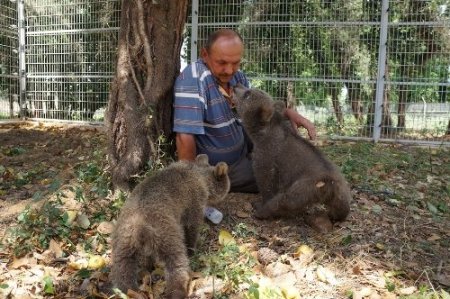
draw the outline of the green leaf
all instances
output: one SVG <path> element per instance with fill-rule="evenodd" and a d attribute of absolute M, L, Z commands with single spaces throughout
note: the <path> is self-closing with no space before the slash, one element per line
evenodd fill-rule
<path fill-rule="evenodd" d="M 438 208 L 437 210 L 436 206 L 429 202 L 427 202 L 427 205 L 428 209 L 431 213 L 436 214 L 438 213 Z"/>
<path fill-rule="evenodd" d="M 44 284 L 44 292 L 47 294 L 54 294 L 54 287 L 52 277 L 48 276 L 46 276 L 43 278 Z"/>
<path fill-rule="evenodd" d="M 84 268 L 85 269 L 82 269 L 77 272 L 77 276 L 78 276 L 83 279 L 88 278 L 91 276 L 92 271 L 88 269 Z"/>
<path fill-rule="evenodd" d="M 450 299 L 450 294 L 443 289 L 441 291 L 441 295 L 442 299 Z"/>
<path fill-rule="evenodd" d="M 41 199 L 42 197 L 42 192 L 38 191 L 34 193 L 32 199 L 36 201 Z"/>
<path fill-rule="evenodd" d="M 0 284 L 0 288 L 2 289 L 6 289 L 10 286 L 8 284 L 4 283 L 2 284 Z"/>
<path fill-rule="evenodd" d="M 351 243 L 352 239 L 352 235 L 348 235 L 344 237 L 343 237 L 341 241 L 341 244 L 344 245 L 349 245 Z"/>
<path fill-rule="evenodd" d="M 57 190 L 61 186 L 61 182 L 57 179 L 56 179 L 50 184 L 49 189 L 49 191 L 53 192 Z"/>

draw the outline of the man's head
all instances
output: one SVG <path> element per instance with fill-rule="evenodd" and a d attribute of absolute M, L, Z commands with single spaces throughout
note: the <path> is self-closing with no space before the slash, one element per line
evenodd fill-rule
<path fill-rule="evenodd" d="M 201 51 L 201 57 L 207 65 L 211 72 L 217 79 L 221 85 L 225 85 L 230 81 L 232 77 L 239 68 L 244 50 L 242 38 L 238 33 L 230 29 L 221 29 L 214 32 L 209 36 L 206 44 Z"/>

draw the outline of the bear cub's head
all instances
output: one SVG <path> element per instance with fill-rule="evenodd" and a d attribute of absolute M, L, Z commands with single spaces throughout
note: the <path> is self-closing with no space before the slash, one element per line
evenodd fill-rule
<path fill-rule="evenodd" d="M 246 87 L 241 84 L 237 84 L 233 89 L 233 100 L 237 106 L 237 111 L 243 122 L 247 130 L 252 131 L 258 127 L 267 125 L 272 119 L 275 114 L 283 115 L 285 108 L 284 102 L 280 101 L 274 101 L 271 96 L 262 90 Z"/>

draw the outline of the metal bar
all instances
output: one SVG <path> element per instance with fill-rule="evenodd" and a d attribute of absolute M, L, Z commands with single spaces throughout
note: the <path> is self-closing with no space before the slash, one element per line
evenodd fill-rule
<path fill-rule="evenodd" d="M 196 61 L 197 59 L 198 45 L 198 25 L 199 27 L 198 19 L 199 5 L 199 1 L 197 0 L 193 0 L 192 3 L 192 15 L 191 20 L 192 18 L 191 35 L 191 53 L 190 57 L 191 61 L 190 62 Z"/>
<path fill-rule="evenodd" d="M 119 27 L 111 27 L 107 28 L 103 28 L 85 29 L 74 29 L 60 30 L 40 31 L 30 31 L 26 34 L 29 36 L 38 36 L 53 35 L 57 35 L 67 33 L 93 33 L 104 32 L 117 31 L 121 28 Z"/>
<path fill-rule="evenodd" d="M 63 74 L 53 75 L 54 74 L 42 75 L 29 73 L 28 75 L 27 73 L 27 78 L 31 79 L 34 78 L 48 79 L 59 78 L 80 78 L 87 79 L 104 78 L 108 79 L 113 78 L 113 74 L 109 75 L 78 75 L 66 74 L 68 75 Z"/>
<path fill-rule="evenodd" d="M 373 138 L 376 143 L 380 139 L 381 131 L 381 126 L 383 107 L 382 108 L 385 85 L 385 74 L 387 59 L 387 48 L 388 26 L 389 0 L 382 0 L 382 7 L 380 25 L 380 35 L 379 44 L 378 61 L 377 82 L 375 96 L 374 122 L 373 125 Z"/>
<path fill-rule="evenodd" d="M 447 147 L 450 146 L 450 142 L 444 141 L 437 141 L 417 140 L 395 139 L 381 138 L 380 141 L 387 143 L 405 144 L 410 145 L 419 145 L 434 146 L 438 147 L 443 146 Z M 338 135 L 340 136 L 331 136 L 330 139 L 335 140 L 341 140 L 362 141 L 373 141 L 373 138 L 361 137 L 342 136 Z"/>
<path fill-rule="evenodd" d="M 19 51 L 18 55 L 19 65 L 19 95 L 20 117 L 25 117 L 26 115 L 26 63 L 25 53 L 26 51 L 26 40 L 25 23 L 25 19 L 24 0 L 17 0 L 18 24 L 18 38 L 19 42 L 18 47 L 19 47 L 18 51 Z"/>
<path fill-rule="evenodd" d="M 332 83 L 370 83 L 372 84 L 378 82 L 375 80 L 368 80 L 348 79 L 335 79 L 321 78 L 313 77 L 315 78 L 293 77 L 275 77 L 271 76 L 257 77 L 247 76 L 250 80 L 275 81 L 292 81 L 311 82 Z"/>
<path fill-rule="evenodd" d="M 232 27 L 245 24 L 245 25 L 266 26 L 289 26 L 293 25 L 312 26 L 375 26 L 379 26 L 381 22 L 365 21 L 269 21 L 265 22 L 261 21 L 249 21 L 244 23 L 238 22 L 228 22 L 206 23 L 198 23 L 198 27 L 224 26 L 224 27 L 231 26 Z M 432 21 L 430 22 L 388 22 L 388 26 L 419 26 L 448 27 L 448 24 L 444 21 Z M 189 27 L 192 23 L 186 23 Z"/>

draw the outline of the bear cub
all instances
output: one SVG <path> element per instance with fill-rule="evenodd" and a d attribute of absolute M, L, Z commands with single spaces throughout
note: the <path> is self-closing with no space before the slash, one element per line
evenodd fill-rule
<path fill-rule="evenodd" d="M 350 210 L 351 192 L 348 184 L 336 166 L 326 158 L 321 151 L 294 131 L 290 123 L 284 115 L 285 105 L 283 101 L 274 101 L 268 94 L 261 90 L 247 88 L 242 85 L 238 85 L 233 89 L 234 93 L 233 99 L 237 106 L 237 111 L 248 134 L 254 145 L 252 156 L 254 173 L 259 190 L 262 197 L 262 202 L 255 205 L 255 217 L 262 219 L 291 215 L 303 215 L 308 223 L 317 229 L 324 232 L 331 230 L 333 222 L 345 220 Z"/>
<path fill-rule="evenodd" d="M 192 253 L 195 247 L 200 227 L 203 221 L 203 211 L 208 202 L 213 204 L 224 199 L 230 188 L 227 163 L 221 162 L 214 166 L 209 166 L 207 155 L 199 155 L 194 162 L 182 161 L 176 162 L 148 177 L 138 184 L 125 203 L 120 213 L 112 237 L 112 264 L 110 276 L 114 286 L 125 292 L 129 289 L 138 290 L 138 271 L 144 267 L 150 267 L 155 260 L 164 263 L 166 284 L 164 297 L 174 299 L 185 298 L 188 292 L 189 276 L 189 265 L 188 254 Z"/>

